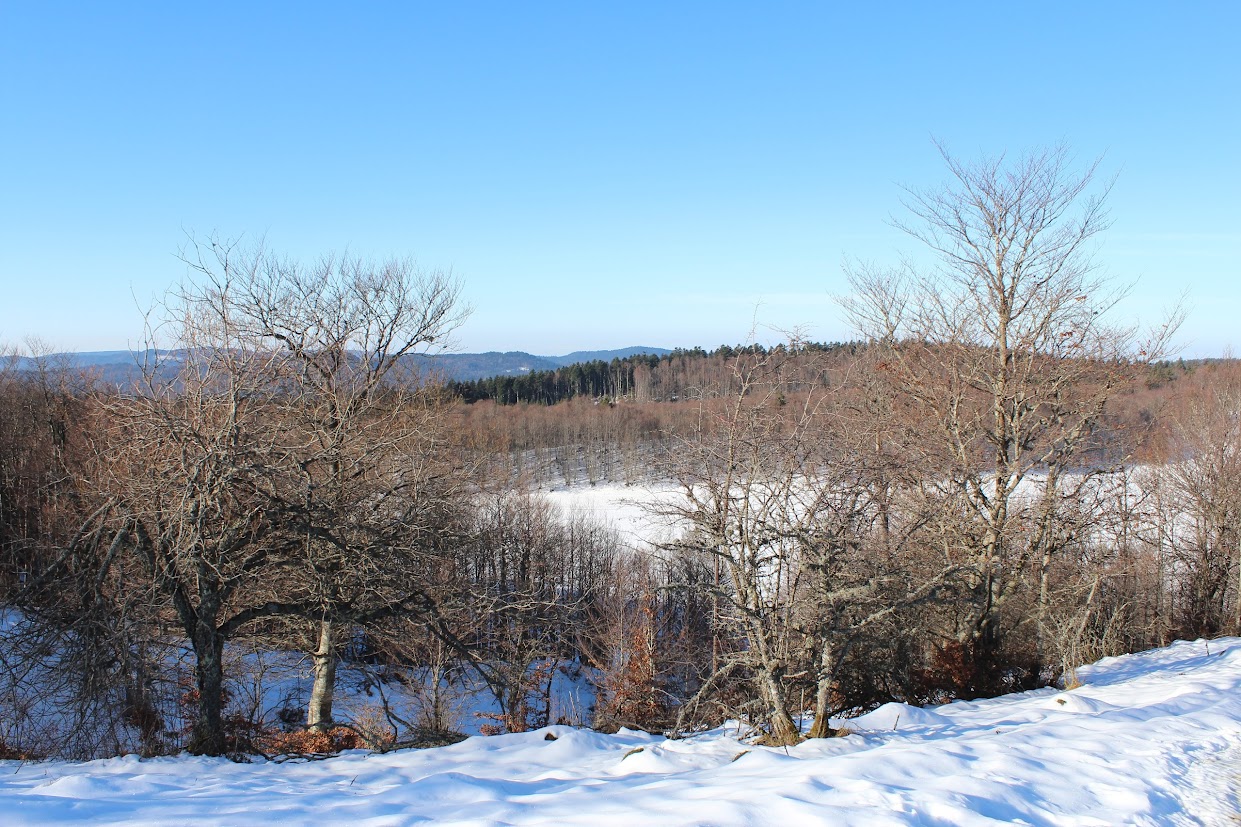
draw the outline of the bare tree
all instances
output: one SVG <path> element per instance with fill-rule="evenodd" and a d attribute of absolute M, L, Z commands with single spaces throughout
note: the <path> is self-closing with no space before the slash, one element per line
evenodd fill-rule
<path fill-rule="evenodd" d="M 1129 376 L 1130 365 L 1151 359 L 1162 350 L 1180 318 L 1172 318 L 1143 343 L 1132 329 L 1106 321 L 1121 293 L 1092 262 L 1093 245 L 1108 225 L 1104 204 L 1110 183 L 1092 189 L 1098 162 L 1075 172 L 1067 149 L 1060 147 L 1011 159 L 1003 156 L 968 165 L 939 147 L 952 181 L 940 189 L 908 191 L 909 218 L 896 224 L 928 249 L 930 264 L 911 261 L 893 272 L 860 265 L 850 272 L 853 293 L 843 303 L 857 329 L 886 350 L 884 370 L 895 393 L 908 401 L 923 430 L 937 438 L 924 444 L 928 490 L 941 499 L 945 547 L 968 574 L 962 581 L 971 611 L 955 631 L 960 642 L 980 653 L 999 645 L 1001 616 L 1017 594 L 1031 588 L 1042 612 L 1047 602 L 1047 589 L 1025 582 L 1045 572 L 1070 535 L 1058 519 L 1078 496 L 1084 472 L 1105 467 L 1117 458 L 1090 454 L 1107 399 Z"/>
<path fill-rule="evenodd" d="M 145 386 L 129 393 L 100 395 L 99 403 L 109 425 L 100 440 L 100 453 L 90 481 L 106 502 L 82 528 L 87 537 L 106 531 L 112 537 L 109 566 L 135 559 L 154 590 L 170 603 L 194 653 L 198 711 L 189 745 L 190 752 L 218 755 L 237 747 L 227 742 L 223 718 L 224 643 L 251 621 L 280 610 L 274 603 L 252 602 L 260 583 L 277 580 L 291 558 L 272 505 L 278 481 L 272 474 L 282 455 L 282 432 L 270 395 L 271 357 L 245 347 L 231 318 L 205 315 L 191 295 L 183 294 L 173 307 L 178 349 L 170 354 L 152 354 L 145 371 Z M 164 359 L 176 359 L 174 368 L 164 369 Z"/>
<path fill-rule="evenodd" d="M 371 621 L 392 613 L 430 613 L 432 602 L 415 577 L 418 555 L 434 545 L 450 464 L 443 461 L 443 412 L 433 391 L 408 372 L 407 356 L 447 334 L 456 323 L 457 285 L 443 274 L 421 275 L 405 262 L 371 265 L 354 259 L 327 259 L 308 269 L 265 252 L 214 242 L 209 249 L 194 247 L 191 276 L 166 305 L 165 327 L 174 348 L 147 351 L 143 386 L 133 392 L 99 397 L 110 426 L 93 482 L 107 504 L 94 518 L 116 535 L 120 549 L 132 551 L 156 589 L 170 601 L 195 654 L 198 711 L 190 751 L 216 755 L 240 745 L 228 744 L 223 719 L 223 646 L 228 639 L 262 617 L 293 614 L 319 622 L 312 725 L 330 724 L 336 624 Z M 86 526 L 91 537 L 103 530 Z"/>
<path fill-rule="evenodd" d="M 394 259 L 376 263 L 349 256 L 326 256 L 309 265 L 281 258 L 259 247 L 248 251 L 219 241 L 191 248 L 195 299 L 214 319 L 233 321 L 246 350 L 270 356 L 272 403 L 281 409 L 283 478 L 278 492 L 287 526 L 299 545 L 301 576 L 297 603 L 312 607 L 318 627 L 312 652 L 315 674 L 307 721 L 312 730 L 331 727 L 337 642 L 345 624 L 375 620 L 394 613 L 428 614 L 433 602 L 418 574 L 428 569 L 425 559 L 438 549 L 436 534 L 448 523 L 445 512 L 461 481 L 451 457 L 447 415 L 436 385 L 419 370 L 414 358 L 445 343 L 468 311 L 460 301 L 460 284 L 445 272 L 420 270 L 412 261 Z"/>
<path fill-rule="evenodd" d="M 1212 636 L 1230 628 L 1235 635 L 1241 633 L 1241 384 L 1235 372 L 1222 367 L 1208 369 L 1211 379 L 1185 402 L 1184 409 L 1173 418 L 1170 462 L 1158 473 L 1171 501 L 1178 539 L 1172 554 L 1173 566 L 1172 577 L 1178 588 L 1178 632 L 1190 636 Z"/>
<path fill-rule="evenodd" d="M 793 576 L 786 544 L 791 541 L 786 530 L 793 506 L 793 489 L 798 483 L 798 446 L 815 412 L 813 403 L 789 413 L 779 358 L 765 354 L 734 363 L 736 396 L 725 400 L 722 408 L 703 399 L 702 418 L 694 432 L 682 436 L 669 451 L 663 474 L 677 482 L 680 495 L 676 501 L 652 507 L 656 514 L 683 528 L 684 534 L 668 548 L 711 557 L 715 570 L 712 610 L 716 652 L 703 691 L 711 691 L 724 676 L 742 670 L 750 674 L 762 704 L 771 743 L 792 744 L 801 738 L 784 685 L 784 675 L 796 672 L 788 629 L 792 609 L 788 593 Z M 719 652 L 719 629 L 735 624 L 747 643 L 740 651 Z"/>

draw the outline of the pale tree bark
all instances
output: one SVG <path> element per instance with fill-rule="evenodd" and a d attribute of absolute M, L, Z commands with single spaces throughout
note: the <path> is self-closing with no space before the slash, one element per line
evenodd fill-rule
<path fill-rule="evenodd" d="M 319 625 L 319 644 L 311 654 L 313 666 L 313 683 L 309 703 L 307 726 L 311 731 L 326 731 L 333 726 L 333 716 L 332 712 L 337 658 L 333 637 L 333 620 L 323 619 Z"/>

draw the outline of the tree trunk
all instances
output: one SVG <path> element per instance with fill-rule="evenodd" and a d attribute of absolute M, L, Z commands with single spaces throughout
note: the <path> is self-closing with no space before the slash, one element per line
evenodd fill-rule
<path fill-rule="evenodd" d="M 822 648 L 816 694 L 814 719 L 807 735 L 808 738 L 825 738 L 834 737 L 839 733 L 829 725 L 831 699 L 835 683 L 834 676 L 835 669 L 833 648 L 830 643 L 825 642 Z"/>
<path fill-rule="evenodd" d="M 829 707 L 833 681 L 820 679 L 817 686 L 815 712 L 811 728 L 807 734 L 807 738 L 827 738 L 834 737 L 840 733 L 829 725 L 830 712 Z"/>
<path fill-rule="evenodd" d="M 829 714 L 816 711 L 816 713 L 811 727 L 807 734 L 806 738 L 833 738 L 841 733 L 829 725 Z"/>
<path fill-rule="evenodd" d="M 218 756 L 225 754 L 228 749 L 223 722 L 223 641 L 213 623 L 200 618 L 191 639 L 196 659 L 195 671 L 198 695 L 198 716 L 192 727 L 187 751 L 195 755 Z"/>
<path fill-rule="evenodd" d="M 771 720 L 771 732 L 765 741 L 769 746 L 784 746 L 796 744 L 802 740 L 800 730 L 786 709 L 774 710 Z"/>
<path fill-rule="evenodd" d="M 332 710 L 336 667 L 336 655 L 333 640 L 333 621 L 325 618 L 320 623 L 319 643 L 312 655 L 314 678 L 308 709 L 307 725 L 310 730 L 320 732 L 329 730 L 334 722 Z"/>
<path fill-rule="evenodd" d="M 1238 532 L 1237 538 L 1235 544 L 1238 560 L 1238 577 L 1233 635 L 1241 635 L 1241 532 Z"/>
<path fill-rule="evenodd" d="M 787 709 L 787 705 L 778 685 L 776 677 L 766 669 L 759 674 L 763 692 L 767 697 L 770 710 L 770 731 L 764 741 L 768 746 L 785 746 L 798 743 L 801 739 L 800 731 Z"/>

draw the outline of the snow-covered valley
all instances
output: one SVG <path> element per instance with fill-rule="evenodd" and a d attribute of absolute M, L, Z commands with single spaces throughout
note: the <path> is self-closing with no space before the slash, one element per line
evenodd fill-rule
<path fill-rule="evenodd" d="M 460 825 L 575 824 L 593 825 L 995 825 L 1230 824 L 1241 816 L 1236 787 L 1241 771 L 1241 638 L 1175 643 L 1162 649 L 1111 659 L 1078 670 L 1082 686 L 1067 692 L 1049 689 L 922 710 L 893 703 L 848 722 L 849 736 L 774 749 L 751 745 L 735 725 L 676 741 L 630 730 L 611 735 L 559 726 L 528 733 L 471 738 L 454 746 L 378 754 L 353 752 L 323 761 L 237 764 L 221 759 L 176 757 L 141 760 L 134 756 L 90 762 L 0 763 L 0 791 L 6 825 L 86 824 L 148 825 L 345 824 L 363 827 L 428 823 Z"/>

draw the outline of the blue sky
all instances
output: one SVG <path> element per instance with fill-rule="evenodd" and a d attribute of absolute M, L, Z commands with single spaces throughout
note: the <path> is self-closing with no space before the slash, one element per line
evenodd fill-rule
<path fill-rule="evenodd" d="M 901 186 L 933 186 L 945 178 L 932 136 L 965 158 L 1067 142 L 1084 163 L 1102 154 L 1104 171 L 1120 175 L 1110 201 L 1114 223 L 1098 256 L 1114 277 L 1137 285 L 1120 313 L 1152 319 L 1188 289 L 1191 314 L 1182 336 L 1186 355 L 1216 355 L 1241 342 L 1235 318 L 1241 309 L 1241 48 L 1241 3 L 857 3 L 240 3 L 61 4 L 0 1 L 0 342 L 37 336 L 58 349 L 118 349 L 140 341 L 142 308 L 185 275 L 176 255 L 187 234 L 265 237 L 270 247 L 303 259 L 342 248 L 368 256 L 407 255 L 460 276 L 475 313 L 457 335 L 460 349 L 554 353 L 631 345 L 710 346 L 744 340 L 756 320 L 761 332 L 803 324 L 814 339 L 849 337 L 832 297 L 845 289 L 842 260 L 891 261 L 912 245 L 886 223 L 900 208 Z"/>

